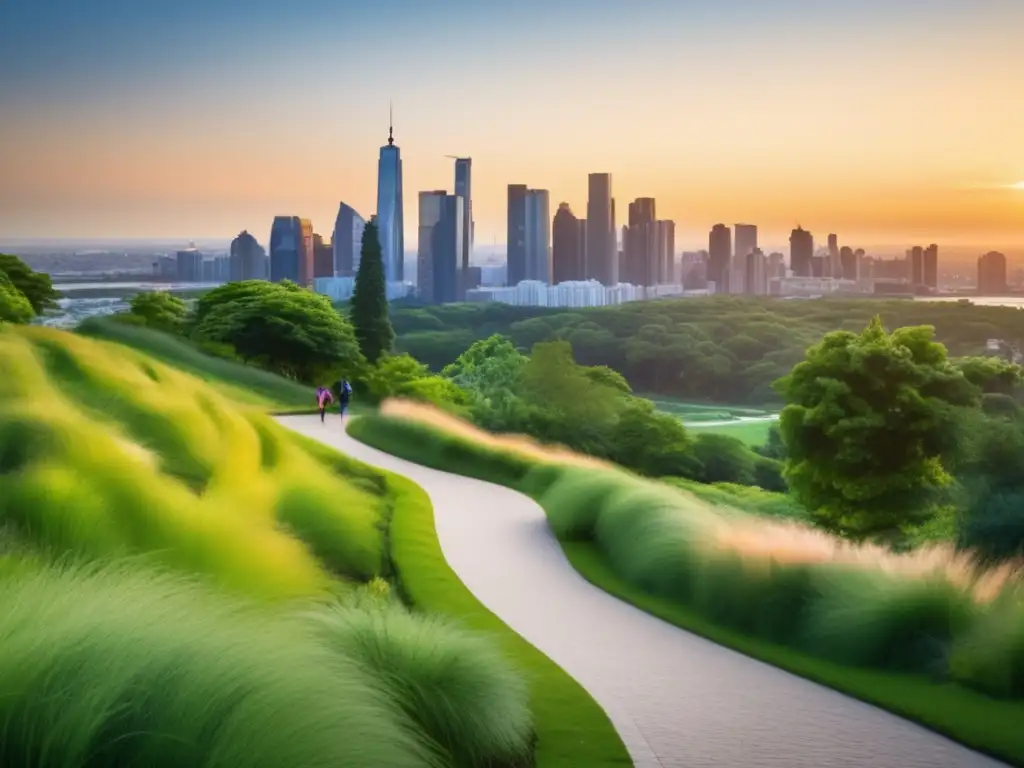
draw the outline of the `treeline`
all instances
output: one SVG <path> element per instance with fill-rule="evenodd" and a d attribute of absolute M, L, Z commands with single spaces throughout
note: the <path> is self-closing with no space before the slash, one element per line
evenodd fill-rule
<path fill-rule="evenodd" d="M 887 328 L 930 325 L 953 357 L 983 354 L 988 339 L 1000 339 L 1015 345 L 1024 339 L 1024 313 L 1016 308 L 971 306 L 952 302 L 845 300 L 794 301 L 725 296 L 708 298 L 641 302 L 613 307 L 561 310 L 488 304 L 462 304 L 417 308 L 397 308 L 392 314 L 398 348 L 439 372 L 474 342 L 496 333 L 509 337 L 524 352 L 540 341 L 563 340 L 570 344 L 576 361 L 583 365 L 605 365 L 623 374 L 635 391 L 736 404 L 767 404 L 781 401 L 772 385 L 804 357 L 805 351 L 827 333 L 838 330 L 860 331 L 878 314 Z"/>
<path fill-rule="evenodd" d="M 46 274 L 34 271 L 16 256 L 0 253 L 0 323 L 24 324 L 56 306 L 56 301 L 59 295 L 53 288 L 51 278 Z"/>

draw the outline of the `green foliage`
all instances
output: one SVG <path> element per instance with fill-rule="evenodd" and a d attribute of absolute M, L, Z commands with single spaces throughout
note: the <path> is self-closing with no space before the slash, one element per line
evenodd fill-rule
<path fill-rule="evenodd" d="M 316 402 L 309 387 L 267 371 L 229 359 L 223 345 L 219 350 L 210 342 L 194 342 L 146 328 L 125 326 L 112 318 L 96 317 L 86 319 L 76 328 L 76 332 L 87 337 L 105 340 L 129 347 L 181 371 L 188 373 L 204 380 L 226 396 L 238 402 L 278 408 L 312 407 Z M 211 346 L 220 354 L 210 355 Z"/>
<path fill-rule="evenodd" d="M 201 574 L 230 590 L 274 600 L 325 595 L 333 589 L 328 571 L 363 579 L 384 569 L 384 545 L 379 498 L 353 486 L 333 468 L 314 460 L 285 432 L 261 413 L 240 410 L 201 382 L 133 351 L 53 329 L 33 326 L 0 332 L 0 520 L 15 523 L 21 541 L 44 552 L 72 552 L 91 560 L 131 554 L 144 555 L 176 570 Z"/>
<path fill-rule="evenodd" d="M 945 348 L 932 340 L 931 327 L 903 328 L 887 335 L 878 317 L 859 335 L 844 331 L 831 333 L 807 352 L 806 359 L 778 384 L 788 404 L 780 416 L 780 429 L 788 453 L 786 479 L 799 500 L 813 512 L 822 527 L 854 537 L 891 536 L 928 519 L 935 493 L 951 481 L 942 461 L 955 445 L 952 407 L 976 404 L 979 391 L 948 361 Z"/>
<path fill-rule="evenodd" d="M 394 331 L 390 322 L 386 290 L 386 280 L 377 226 L 374 221 L 369 221 L 363 231 L 360 261 L 351 302 L 350 316 L 362 355 L 372 364 L 377 363 L 380 357 L 390 352 L 394 342 Z"/>
<path fill-rule="evenodd" d="M 0 274 L 5 274 L 9 282 L 28 300 L 34 314 L 40 315 L 48 310 L 56 307 L 56 301 L 60 295 L 52 286 L 52 281 L 48 274 L 34 271 L 16 256 L 0 253 Z"/>
<path fill-rule="evenodd" d="M 0 271 L 0 324 L 5 323 L 23 324 L 29 322 L 35 314 L 29 301 L 23 293 L 12 282 L 5 272 Z"/>
<path fill-rule="evenodd" d="M 1001 338 L 1012 342 L 1024 338 L 1024 314 L 1012 307 L 965 306 L 952 302 L 846 299 L 795 301 L 725 295 L 582 309 L 550 309 L 474 303 L 396 310 L 392 315 L 399 349 L 410 353 L 436 371 L 455 360 L 470 344 L 496 333 L 510 338 L 514 345 L 528 349 L 535 343 L 563 339 L 572 345 L 574 358 L 583 366 L 606 365 L 623 375 L 635 391 L 661 394 L 691 400 L 759 405 L 780 400 L 771 384 L 804 358 L 805 350 L 836 329 L 860 330 L 878 313 L 888 328 L 929 324 L 936 328 L 936 337 L 954 356 L 983 355 L 989 338 Z"/>
<path fill-rule="evenodd" d="M 980 389 L 983 393 L 990 394 L 1013 395 L 1024 381 L 1024 370 L 1021 366 L 998 357 L 986 356 L 970 356 L 958 359 L 954 361 L 957 368 L 969 382 Z"/>
<path fill-rule="evenodd" d="M 187 311 L 187 305 L 181 299 L 167 291 L 151 291 L 137 294 L 130 299 L 130 313 L 134 316 L 142 319 L 147 327 L 173 334 L 179 334 L 184 330 Z"/>
<path fill-rule="evenodd" d="M 363 364 L 351 325 L 336 312 L 328 299 L 288 282 L 276 283 L 254 280 L 227 284 L 203 296 L 198 303 L 193 334 L 194 339 L 230 345 L 242 359 L 289 378 L 308 383 L 331 379 L 343 372 L 358 370 Z"/>
<path fill-rule="evenodd" d="M 753 485 L 755 478 L 755 464 L 758 456 L 738 440 L 722 434 L 700 433 L 695 437 L 694 454 L 703 467 L 700 479 L 707 483 L 733 483 L 743 485 Z"/>
<path fill-rule="evenodd" d="M 528 407 L 522 396 L 523 372 L 530 359 L 519 352 L 508 339 L 495 335 L 473 344 L 452 363 L 444 368 L 441 374 L 468 393 L 470 400 L 470 412 L 474 422 L 489 429 L 500 431 L 512 431 L 520 424 Z"/>
<path fill-rule="evenodd" d="M 377 403 L 391 397 L 410 399 L 439 406 L 460 405 L 467 403 L 467 395 L 453 382 L 445 378 L 431 374 L 428 368 L 407 354 L 382 356 L 376 365 L 368 368 L 363 380 L 370 401 Z"/>
<path fill-rule="evenodd" d="M 4 640 L 0 656 L 4 693 L 0 700 L 0 764 L 15 766 L 83 766 L 142 765 L 164 768 L 205 765 L 267 768 L 365 764 L 426 768 L 430 757 L 413 727 L 359 662 L 328 649 L 294 621 L 276 618 L 182 580 L 119 566 L 100 570 L 35 567 L 5 568 L 0 576 L 0 626 Z"/>
<path fill-rule="evenodd" d="M 358 611 L 343 609 L 321 612 L 315 618 L 328 643 L 349 658 L 357 660 L 385 682 L 387 694 L 430 737 L 449 765 L 476 766 L 523 764 L 530 755 L 532 728 L 527 687 L 515 668 L 488 638 L 469 633 L 444 617 L 414 615 L 395 602 L 379 601 L 378 606 Z"/>

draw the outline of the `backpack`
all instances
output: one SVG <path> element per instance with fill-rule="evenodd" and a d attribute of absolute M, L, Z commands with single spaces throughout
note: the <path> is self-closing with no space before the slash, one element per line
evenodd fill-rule
<path fill-rule="evenodd" d="M 346 381 L 342 382 L 341 391 L 344 396 L 348 396 L 352 394 L 352 389 L 350 384 Z"/>

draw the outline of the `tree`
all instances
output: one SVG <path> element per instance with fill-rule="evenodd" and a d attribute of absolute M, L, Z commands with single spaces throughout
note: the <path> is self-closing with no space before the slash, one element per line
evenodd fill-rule
<path fill-rule="evenodd" d="M 962 372 L 966 379 L 987 394 L 1013 395 L 1024 381 L 1024 370 L 1021 366 L 998 357 L 984 356 L 986 357 L 972 356 L 961 358 L 955 361 L 956 367 Z"/>
<path fill-rule="evenodd" d="M 957 407 L 977 404 L 979 392 L 948 359 L 945 347 L 933 340 L 933 328 L 926 326 L 903 328 L 888 335 L 876 316 L 862 333 L 833 332 L 807 351 L 805 359 L 776 384 L 787 403 L 780 416 L 780 430 L 788 453 L 785 476 L 792 491 L 825 528 L 854 538 L 891 537 L 930 517 L 936 492 L 951 482 L 943 462 L 956 445 L 955 419 Z"/>
<path fill-rule="evenodd" d="M 21 324 L 28 323 L 35 314 L 27 297 L 19 290 L 5 273 L 0 270 L 0 323 L 10 323 Z"/>
<path fill-rule="evenodd" d="M 352 376 L 361 371 L 364 365 L 350 324 L 335 311 L 327 298 L 292 285 L 270 283 L 263 281 L 246 281 L 242 290 L 223 293 L 222 298 L 232 299 L 207 306 L 193 333 L 195 340 L 230 345 L 242 359 L 294 379 L 308 383 L 327 382 L 342 374 Z"/>
<path fill-rule="evenodd" d="M 363 355 L 371 364 L 375 364 L 381 356 L 391 351 L 394 341 L 394 332 L 389 319 L 384 268 L 376 223 L 372 220 L 366 224 L 362 237 L 360 264 L 357 272 L 351 304 L 350 318 L 355 330 L 355 335 Z"/>
<path fill-rule="evenodd" d="M 178 334 L 182 332 L 187 314 L 187 307 L 184 301 L 167 291 L 153 291 L 136 294 L 130 301 L 130 311 L 132 315 L 142 318 L 147 326 L 159 330 L 169 333 Z"/>
<path fill-rule="evenodd" d="M 402 397 L 442 406 L 452 404 L 462 405 L 469 402 L 467 395 L 454 382 L 449 379 L 431 374 L 428 368 L 407 354 L 400 355 L 388 355 L 381 358 L 376 366 L 369 368 L 364 380 L 369 398 L 373 402 L 379 402 L 391 397 Z"/>
<path fill-rule="evenodd" d="M 33 271 L 17 256 L 5 254 L 0 254 L 0 272 L 5 273 L 13 285 L 23 294 L 30 304 L 33 311 L 37 316 L 48 310 L 56 307 L 56 301 L 60 295 L 52 286 L 52 281 L 48 274 Z"/>
<path fill-rule="evenodd" d="M 509 431 L 522 429 L 525 422 L 527 405 L 523 398 L 522 376 L 529 359 L 518 351 L 509 339 L 499 335 L 493 335 L 488 338 L 474 343 L 452 363 L 444 368 L 441 375 L 450 380 L 467 393 L 470 399 L 471 415 L 475 423 L 487 429 L 499 431 Z"/>

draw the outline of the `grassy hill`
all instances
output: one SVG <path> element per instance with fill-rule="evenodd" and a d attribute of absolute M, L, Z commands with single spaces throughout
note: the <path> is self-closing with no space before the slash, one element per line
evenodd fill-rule
<path fill-rule="evenodd" d="M 185 340 L 147 328 L 120 323 L 108 317 L 96 317 L 84 321 L 77 329 L 78 333 L 92 338 L 110 341 L 137 350 L 174 368 L 191 374 L 205 381 L 227 398 L 235 402 L 259 406 L 275 410 L 309 409 L 315 406 L 315 398 L 311 388 L 269 372 L 237 362 L 219 358 L 206 354 Z"/>
<path fill-rule="evenodd" d="M 393 500 L 384 475 L 336 453 L 312 449 L 255 407 L 239 407 L 235 391 L 251 373 L 268 401 L 287 396 L 286 389 L 258 372 L 218 366 L 160 338 L 163 360 L 177 356 L 209 374 L 210 384 L 130 348 L 44 327 L 0 329 L 0 637 L 0 675 L 5 683 L 0 709 L 0 764 L 25 766 L 331 766 L 350 765 L 510 767 L 529 761 L 532 722 L 525 681 L 496 643 L 439 617 L 412 613 L 398 601 L 387 580 L 393 570 L 387 535 Z"/>

